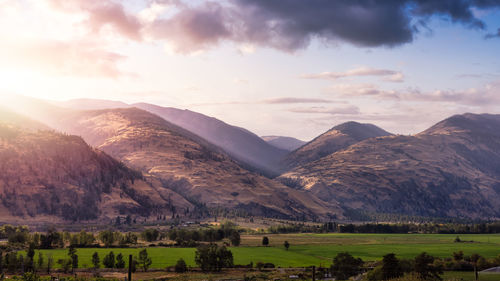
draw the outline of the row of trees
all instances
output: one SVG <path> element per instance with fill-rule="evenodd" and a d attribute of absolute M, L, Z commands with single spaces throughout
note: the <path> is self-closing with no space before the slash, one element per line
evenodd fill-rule
<path fill-rule="evenodd" d="M 445 234 L 489 234 L 500 233 L 500 223 L 496 222 L 492 223 L 466 224 L 450 223 L 393 223 L 395 224 L 381 223 L 351 224 L 339 224 L 335 222 L 328 222 L 321 225 L 314 225 L 301 223 L 286 225 L 272 226 L 266 230 L 270 233 L 278 234 L 291 233 L 328 233 L 332 232 L 345 233 L 422 233 Z"/>
<path fill-rule="evenodd" d="M 138 235 L 132 232 L 124 233 L 108 230 L 102 231 L 96 234 L 90 232 L 82 231 L 78 233 L 60 232 L 51 229 L 44 233 L 30 233 L 26 227 L 12 232 L 6 232 L 8 239 L 9 245 L 13 247 L 21 247 L 25 245 L 33 244 L 36 248 L 43 249 L 63 248 L 69 246 L 82 248 L 87 247 L 98 247 L 102 244 L 107 247 L 115 246 L 126 247 L 137 243 L 138 239 Z"/>

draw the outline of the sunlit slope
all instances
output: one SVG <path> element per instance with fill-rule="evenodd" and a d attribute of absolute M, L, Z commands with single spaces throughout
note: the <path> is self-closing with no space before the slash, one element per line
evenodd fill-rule
<path fill-rule="evenodd" d="M 376 212 L 431 216 L 441 216 L 479 218 L 484 219 L 500 217 L 500 115 L 483 115 L 467 114 L 450 117 L 416 136 L 391 136 L 366 140 L 313 162 L 297 168 L 285 174 L 280 178 L 301 186 L 321 198 L 341 203 L 345 207 L 368 212 Z"/>
<path fill-rule="evenodd" d="M 202 205 L 212 208 L 219 208 L 232 212 L 247 213 L 255 215 L 300 218 L 326 217 L 336 215 L 340 217 L 342 213 L 335 203 L 324 203 L 308 192 L 294 190 L 274 181 L 243 169 L 220 149 L 192 133 L 168 122 L 162 118 L 148 112 L 135 108 L 76 112 L 67 116 L 58 125 L 61 130 L 80 135 L 91 144 L 115 157 L 129 166 L 160 178 L 169 187 L 173 189 L 195 204 Z"/>

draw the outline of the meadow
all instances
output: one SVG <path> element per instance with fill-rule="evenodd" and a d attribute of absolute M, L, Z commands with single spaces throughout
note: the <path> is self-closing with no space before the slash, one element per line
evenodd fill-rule
<path fill-rule="evenodd" d="M 361 258 L 365 261 L 373 261 L 380 260 L 386 253 L 394 253 L 401 258 L 412 258 L 424 251 L 436 257 L 451 257 L 453 252 L 462 251 L 467 255 L 477 253 L 487 258 L 493 258 L 500 255 L 500 235 L 475 234 L 471 235 L 459 235 L 460 239 L 467 242 L 454 243 L 456 235 L 438 234 L 335 234 L 279 234 L 257 235 L 242 235 L 242 242 L 240 247 L 230 247 L 234 257 L 234 263 L 238 265 L 246 265 L 252 262 L 269 262 L 281 267 L 329 266 L 337 253 L 346 251 L 357 257 Z M 148 247 L 148 253 L 153 262 L 151 267 L 160 269 L 174 265 L 179 258 L 183 258 L 189 266 L 194 266 L 195 248 L 182 248 Z M 91 267 L 91 257 L 94 252 L 98 252 L 102 262 L 105 255 L 112 251 L 116 254 L 122 253 L 128 262 L 128 254 L 137 255 L 142 248 L 79 248 L 77 252 L 79 259 L 79 267 Z M 54 261 L 67 257 L 67 249 L 55 249 L 53 250 L 41 250 L 45 256 L 52 255 Z M 268 247 L 261 246 L 262 236 L 269 236 L 270 243 Z M 283 247 L 284 241 L 288 241 L 291 245 L 288 251 Z M 56 268 L 60 266 L 56 264 Z"/>

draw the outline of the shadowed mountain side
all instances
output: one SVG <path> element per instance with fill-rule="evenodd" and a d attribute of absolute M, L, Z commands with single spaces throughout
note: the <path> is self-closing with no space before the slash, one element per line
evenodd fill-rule
<path fill-rule="evenodd" d="M 307 143 L 305 142 L 292 137 L 276 136 L 262 136 L 261 138 L 267 142 L 268 143 L 280 149 L 291 151 L 295 150 Z"/>
<path fill-rule="evenodd" d="M 371 124 L 363 124 L 350 121 L 336 126 L 287 155 L 283 162 L 286 167 L 290 169 L 315 161 L 330 154 L 348 147 L 363 140 L 376 137 L 392 135 L 391 134 L 376 126 Z"/>
<path fill-rule="evenodd" d="M 279 166 L 280 160 L 287 154 L 287 150 L 281 149 L 269 144 L 258 136 L 248 130 L 238 127 L 230 125 L 220 120 L 193 111 L 159 106 L 143 103 L 139 103 L 132 105 L 157 115 L 172 123 L 188 130 L 196 134 L 223 149 L 233 158 L 247 164 L 261 172 L 269 176 L 275 176 L 279 174 L 281 170 Z"/>
<path fill-rule="evenodd" d="M 345 207 L 371 212 L 392 213 L 438 217 L 461 217 L 487 219 L 500 217 L 500 115 L 485 115 L 465 114 L 451 117 L 437 124 L 431 128 L 415 136 L 392 136 L 368 139 L 291 171 L 281 176 L 282 181 L 305 188 L 320 198 L 340 203 Z"/>
<path fill-rule="evenodd" d="M 59 128 L 68 132 L 81 135 L 86 140 L 129 166 L 147 173 L 160 177 L 165 184 L 183 196 L 195 205 L 213 209 L 220 208 L 228 211 L 273 217 L 304 218 L 328 217 L 332 215 L 341 216 L 342 212 L 335 203 L 325 203 L 306 192 L 292 189 L 274 181 L 243 169 L 215 146 L 195 135 L 149 112 L 135 108 L 77 112 L 67 116 L 59 125 Z"/>
<path fill-rule="evenodd" d="M 66 135 L 48 131 L 29 132 L 10 125 L 0 124 L 0 195 L 0 216 L 3 222 L 20 222 L 24 223 L 72 221 L 103 220 L 107 221 L 119 215 L 148 216 L 158 213 L 172 213 L 171 209 L 184 209 L 194 207 L 176 193 L 163 187 L 158 180 L 143 175 L 126 167 L 103 152 L 92 148 L 79 137 Z"/>

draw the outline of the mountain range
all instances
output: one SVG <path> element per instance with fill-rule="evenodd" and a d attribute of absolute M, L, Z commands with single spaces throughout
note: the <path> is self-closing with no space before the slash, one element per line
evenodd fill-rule
<path fill-rule="evenodd" d="M 161 216 L 200 217 L 223 215 L 275 217 L 302 220 L 356 220 L 355 213 L 481 219 L 494 219 L 500 217 L 500 115 L 466 114 L 453 116 L 420 133 L 410 136 L 394 135 L 374 125 L 348 122 L 336 126 L 307 143 L 293 138 L 272 136 L 260 137 L 249 131 L 193 111 L 141 103 L 132 105 L 116 101 L 82 100 L 62 102 L 51 102 L 20 97 L 18 103 L 6 102 L 0 110 L 0 165 L 5 172 L 0 179 L 0 217 L 10 221 L 18 219 L 37 221 L 43 219 L 70 221 L 106 220 L 119 215 L 131 215 L 149 218 Z M 85 212 L 85 206 L 91 206 L 93 210 Z"/>

